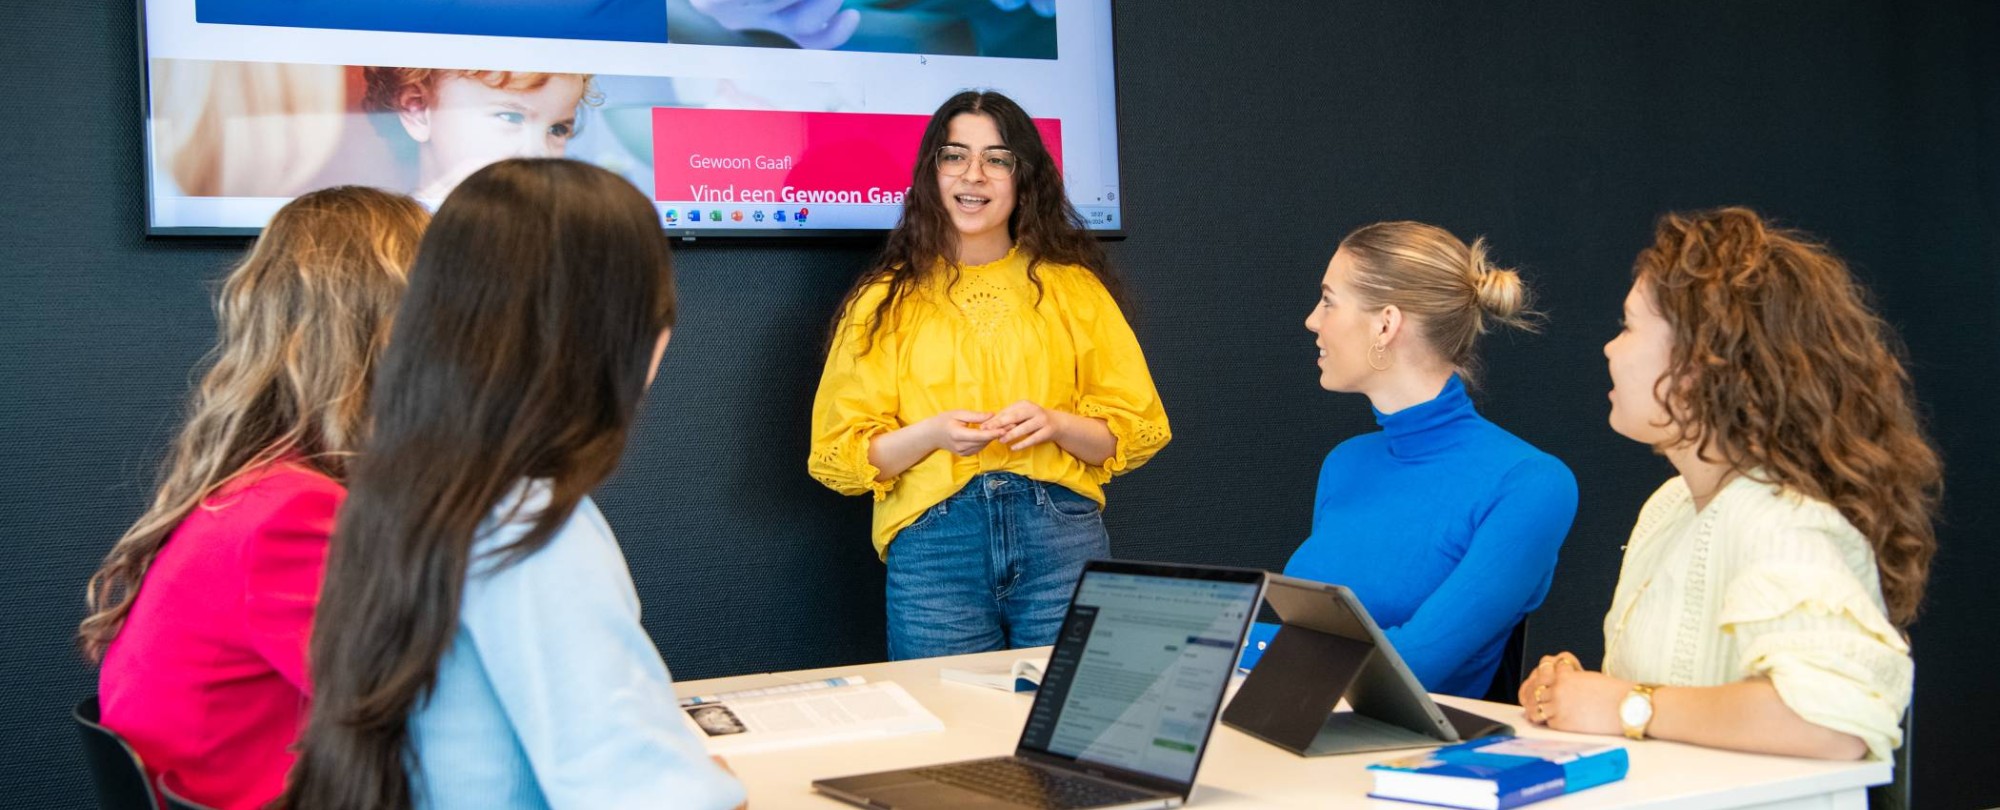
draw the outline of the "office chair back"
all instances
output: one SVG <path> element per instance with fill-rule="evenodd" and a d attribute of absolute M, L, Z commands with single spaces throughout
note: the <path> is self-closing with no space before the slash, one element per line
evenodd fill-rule
<path fill-rule="evenodd" d="M 1871 810 L 1911 810 L 1914 806 L 1912 801 L 1911 758 L 1913 748 L 1914 712 L 1914 702 L 1906 711 L 1902 724 L 1902 745 L 1892 753 L 1891 763 L 1894 770 L 1892 780 L 1888 783 L 1868 788 L 1868 804 Z"/>
<path fill-rule="evenodd" d="M 1518 702 L 1518 688 L 1531 668 L 1526 665 L 1525 637 L 1527 622 L 1525 618 L 1514 627 L 1504 647 L 1499 664 L 1484 700 L 1492 702 L 1513 704 Z"/>
<path fill-rule="evenodd" d="M 157 810 L 158 799 L 137 753 L 116 733 L 100 723 L 98 698 L 92 696 L 79 703 L 73 710 L 73 716 L 97 793 L 99 805 L 104 810 Z"/>

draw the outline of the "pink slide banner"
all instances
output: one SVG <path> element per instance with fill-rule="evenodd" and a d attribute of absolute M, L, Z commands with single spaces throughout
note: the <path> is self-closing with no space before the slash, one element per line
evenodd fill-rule
<path fill-rule="evenodd" d="M 901 204 L 907 192 L 928 115 L 821 112 L 755 111 L 658 107 L 652 111 L 656 200 L 667 202 L 803 205 L 824 204 Z M 1034 119 L 1059 171 L 1062 163 L 1060 122 L 1056 119 Z"/>

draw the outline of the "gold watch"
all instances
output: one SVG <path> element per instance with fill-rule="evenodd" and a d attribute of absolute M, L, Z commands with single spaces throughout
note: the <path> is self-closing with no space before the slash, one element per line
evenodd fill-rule
<path fill-rule="evenodd" d="M 1654 715 L 1653 694 L 1658 687 L 1651 684 L 1637 684 L 1620 703 L 1618 710 L 1624 733 L 1627 737 L 1636 740 L 1644 739 Z"/>

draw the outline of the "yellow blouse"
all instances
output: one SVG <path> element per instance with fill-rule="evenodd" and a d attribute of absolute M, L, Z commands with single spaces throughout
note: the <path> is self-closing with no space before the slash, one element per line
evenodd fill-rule
<path fill-rule="evenodd" d="M 1630 537 L 1611 607 L 1604 620 L 1606 673 L 1622 679 L 1663 685 L 1716 686 L 1755 676 L 1768 677 L 1785 704 L 1806 721 L 1863 739 L 1873 759 L 1884 759 L 1901 743 L 1900 721 L 1911 697 L 1913 664 L 1906 640 L 1887 618 L 1872 546 L 1832 505 L 1740 475 L 1722 488 L 1699 513 L 1682 478 L 1669 479 L 1647 502 Z"/>
<path fill-rule="evenodd" d="M 895 534 L 981 473 L 1003 471 L 1059 485 L 1104 504 L 1102 485 L 1115 475 L 1140 466 L 1170 441 L 1168 421 L 1136 338 L 1108 291 L 1087 269 L 1046 263 L 1035 268 L 1042 287 L 1040 299 L 1027 274 L 1028 259 L 1015 250 L 993 263 L 960 267 L 956 281 L 943 280 L 907 295 L 866 346 L 868 320 L 887 291 L 886 282 L 864 289 L 837 330 L 814 402 L 809 472 L 819 481 L 844 494 L 874 493 L 873 543 L 883 556 Z M 873 437 L 952 409 L 994 412 L 1020 400 L 1105 421 L 1116 440 L 1116 451 L 1102 466 L 1089 466 L 1050 441 L 1017 453 L 997 441 L 971 457 L 937 450 L 888 482 L 874 481 L 880 471 L 867 460 Z"/>

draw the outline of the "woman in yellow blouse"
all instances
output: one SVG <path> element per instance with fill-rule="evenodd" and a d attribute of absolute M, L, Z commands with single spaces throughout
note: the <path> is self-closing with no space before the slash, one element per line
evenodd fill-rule
<path fill-rule="evenodd" d="M 1610 424 L 1620 434 L 1655 446 L 1681 473 L 1654 493 L 1638 516 L 1605 625 L 1604 672 L 1587 672 L 1569 652 L 1546 658 L 1519 691 L 1529 720 L 1564 730 L 1660 738 L 1749 751 L 1839 759 L 1884 758 L 1902 742 L 1898 723 L 1910 699 L 1913 665 L 1902 629 L 1915 618 L 1935 546 L 1933 515 L 1941 480 L 1940 462 L 1914 417 L 1910 384 L 1887 327 L 1870 309 L 1845 264 L 1804 234 L 1771 228 L 1749 209 L 1733 208 L 1661 219 L 1654 244 L 1639 254 L 1621 333 L 1605 347 L 1612 379 Z"/>
<path fill-rule="evenodd" d="M 924 133 L 905 213 L 873 266 L 859 278 L 843 302 L 814 406 L 810 472 L 839 493 L 874 495 L 873 543 L 887 565 L 888 652 L 896 660 L 1052 643 L 1083 562 L 1110 553 L 1101 515 L 1104 482 L 1149 460 L 1170 438 L 1168 423 L 1138 344 L 1119 308 L 1105 256 L 1065 196 L 1062 176 L 1030 118 L 1017 104 L 995 92 L 965 92 L 952 97 L 933 115 Z"/>

